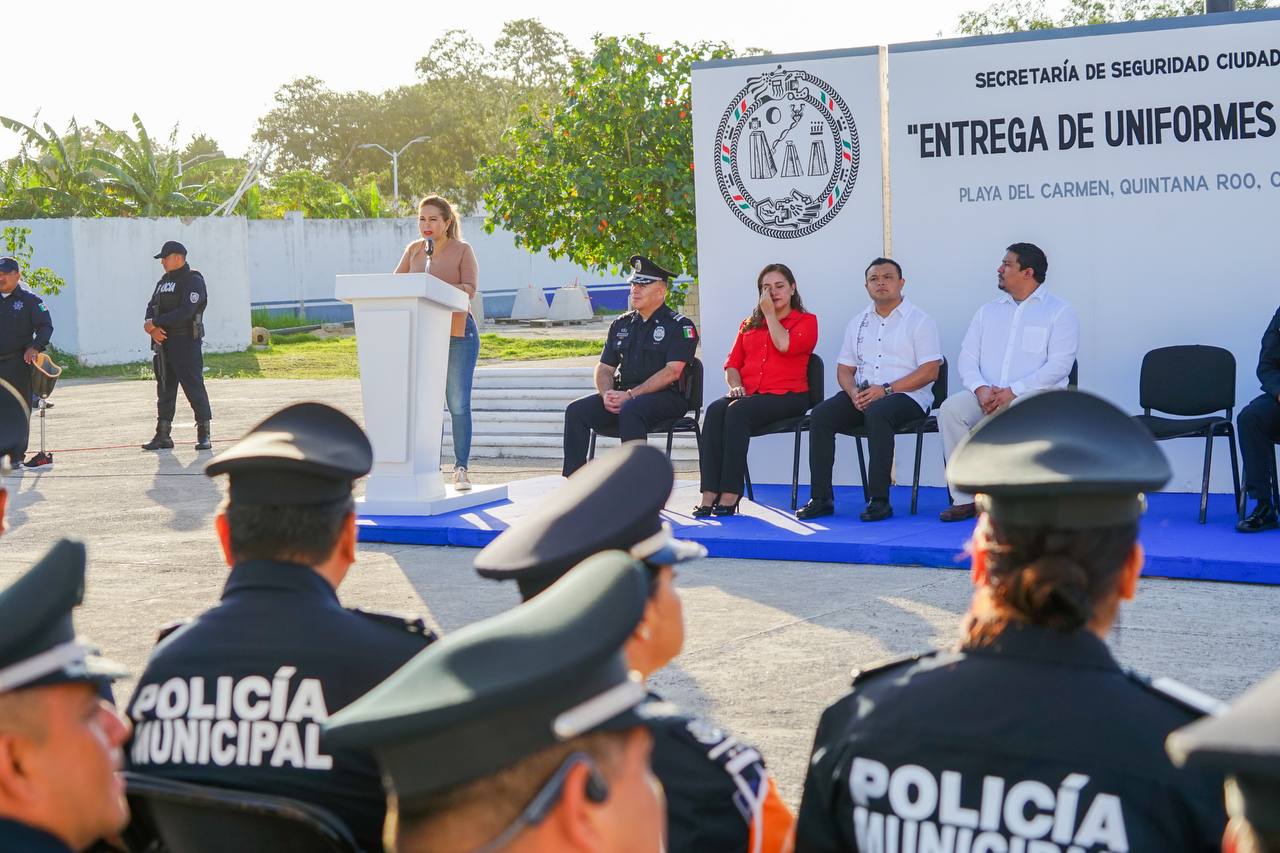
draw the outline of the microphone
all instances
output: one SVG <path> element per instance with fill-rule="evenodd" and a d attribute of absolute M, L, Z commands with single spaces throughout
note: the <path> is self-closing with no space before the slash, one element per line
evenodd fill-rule
<path fill-rule="evenodd" d="M 433 256 L 434 248 L 434 242 L 432 238 L 427 238 L 425 251 L 428 258 L 430 258 Z"/>

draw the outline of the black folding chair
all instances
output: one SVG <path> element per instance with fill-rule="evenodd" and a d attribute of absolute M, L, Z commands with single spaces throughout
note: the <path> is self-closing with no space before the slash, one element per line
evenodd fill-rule
<path fill-rule="evenodd" d="M 752 430 L 751 437 L 757 437 L 775 434 L 794 433 L 793 471 L 790 508 L 794 512 L 797 508 L 801 437 L 802 433 L 808 432 L 810 424 L 809 412 L 824 399 L 824 382 L 825 370 L 822 358 L 815 354 L 810 354 L 807 366 L 807 380 L 809 388 L 809 404 L 805 415 L 797 417 L 788 418 L 766 424 Z M 748 499 L 754 501 L 753 487 L 748 466 L 744 466 L 745 484 Z"/>
<path fill-rule="evenodd" d="M 922 457 L 923 438 L 925 434 L 939 432 L 936 415 L 930 414 L 923 418 L 906 423 L 895 430 L 895 435 L 916 435 L 911 504 L 910 512 L 913 516 L 917 512 L 919 483 Z M 939 369 L 938 377 L 933 384 L 933 398 L 931 412 L 936 412 L 948 396 L 948 364 L 944 357 Z M 862 440 L 869 437 L 865 426 L 841 432 L 855 439 L 864 498 L 867 490 L 867 473 Z"/>
<path fill-rule="evenodd" d="M 1140 404 L 1144 411 L 1133 418 L 1148 429 L 1157 441 L 1179 438 L 1205 438 L 1205 446 L 1199 520 L 1202 525 L 1206 519 L 1213 441 L 1214 437 L 1225 436 L 1229 442 L 1236 507 L 1239 513 L 1241 493 L 1232 410 L 1235 402 L 1236 364 L 1231 352 L 1223 348 L 1197 345 L 1182 345 L 1155 349 L 1144 355 L 1140 375 Z M 1175 418 L 1153 415 L 1152 410 L 1179 416 Z M 1225 414 L 1213 414 L 1221 409 Z"/>
<path fill-rule="evenodd" d="M 686 414 L 678 418 L 659 423 L 650 430 L 650 434 L 667 434 L 666 452 L 669 458 L 672 452 L 675 433 L 693 433 L 700 456 L 701 448 L 700 422 L 703 405 L 703 365 L 700 359 L 695 357 L 689 364 L 680 380 L 688 405 Z M 588 459 L 594 459 L 597 434 L 615 438 L 619 437 L 617 429 L 593 430 L 591 430 Z M 692 418 L 687 412 L 693 412 Z"/>
<path fill-rule="evenodd" d="M 359 853 L 359 847 L 345 825 L 331 813 L 318 806 L 283 797 L 174 781 L 132 772 L 123 773 L 132 819 L 123 836 L 129 853 L 243 853 L 272 850 L 294 853 Z"/>

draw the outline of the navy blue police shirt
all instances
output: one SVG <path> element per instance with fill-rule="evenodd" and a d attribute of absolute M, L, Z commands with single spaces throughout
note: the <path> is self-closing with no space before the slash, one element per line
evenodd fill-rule
<path fill-rule="evenodd" d="M 60 839 L 43 830 L 9 819 L 0 817 L 0 851 L 21 851 L 21 853 L 72 853 L 72 848 Z"/>
<path fill-rule="evenodd" d="M 694 360 L 697 343 L 697 332 L 693 321 L 663 304 L 646 320 L 635 309 L 622 314 L 611 323 L 600 359 L 601 363 L 618 369 L 617 390 L 625 390 L 636 387 L 664 368 L 668 362 L 690 363 Z M 672 383 L 671 390 L 678 390 L 677 383 Z"/>
<path fill-rule="evenodd" d="M 1166 688 L 1122 670 L 1101 639 L 1086 630 L 1064 632 L 1037 626 L 1007 627 L 990 646 L 899 661 L 855 676 L 852 692 L 825 710 L 817 732 L 797 823 L 797 852 L 914 850 L 993 851 L 1028 853 L 1217 852 L 1225 825 L 1221 776 L 1175 769 L 1164 752 L 1168 733 L 1202 716 L 1209 704 L 1196 707 L 1195 692 L 1169 681 Z"/>
<path fill-rule="evenodd" d="M 1280 309 L 1277 309 L 1263 336 L 1257 374 L 1263 391 L 1274 398 L 1280 397 Z"/>
<path fill-rule="evenodd" d="M 202 315 L 207 306 L 207 288 L 201 273 L 184 264 L 181 268 L 166 273 L 157 283 L 145 312 L 145 319 L 162 328 L 170 335 L 191 335 L 197 315 Z"/>
<path fill-rule="evenodd" d="M 40 297 L 19 285 L 6 298 L 0 298 L 0 356 L 20 356 L 29 346 L 43 352 L 48 345 L 53 331 L 52 321 L 46 305 Z"/>
<path fill-rule="evenodd" d="M 258 559 L 237 564 L 232 570 L 220 603 L 166 638 L 154 650 L 128 708 L 135 728 L 125 754 L 129 770 L 172 779 L 290 797 L 324 807 L 343 820 L 364 849 L 379 850 L 386 802 L 379 771 L 371 752 L 353 749 L 328 749 L 321 735 L 322 724 L 333 714 L 376 686 L 435 639 L 420 621 L 344 609 L 331 585 L 309 566 Z"/>

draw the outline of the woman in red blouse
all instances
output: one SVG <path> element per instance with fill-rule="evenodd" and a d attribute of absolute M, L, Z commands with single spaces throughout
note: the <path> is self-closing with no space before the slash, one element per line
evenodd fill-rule
<path fill-rule="evenodd" d="M 807 362 L 816 344 L 818 332 L 817 316 L 805 311 L 791 270 L 782 263 L 768 264 L 757 277 L 759 302 L 752 314 L 742 325 L 724 366 L 729 393 L 709 405 L 705 413 L 700 457 L 702 501 L 693 511 L 694 517 L 725 516 L 736 513 L 743 488 L 748 446 L 752 428 L 785 418 L 802 416 L 808 408 Z"/>

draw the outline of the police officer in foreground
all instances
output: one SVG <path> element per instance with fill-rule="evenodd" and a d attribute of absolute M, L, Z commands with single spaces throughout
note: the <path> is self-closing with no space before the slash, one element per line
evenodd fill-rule
<path fill-rule="evenodd" d="M 1167 740 L 1168 753 L 1177 765 L 1226 775 L 1225 796 L 1229 819 L 1222 845 L 1223 853 L 1280 853 L 1280 673 L 1276 673 L 1241 696 L 1224 715 L 1200 720 L 1172 733 Z"/>
<path fill-rule="evenodd" d="M 675 539 L 660 515 L 675 482 L 671 463 L 663 452 L 646 444 L 631 443 L 605 454 L 582 468 L 536 511 L 516 521 L 476 556 L 475 565 L 479 575 L 498 580 L 515 580 L 525 601 L 533 599 L 591 554 L 610 549 L 625 550 L 646 566 L 648 599 L 642 619 L 625 644 L 629 666 L 646 679 L 677 656 L 683 644 L 684 628 L 681 600 L 675 588 L 674 564 L 706 555 L 702 545 Z M 647 719 L 654 739 L 653 768 L 666 793 L 668 817 L 668 852 L 698 853 L 702 851 L 766 853 L 782 850 L 793 821 L 758 750 L 710 722 L 686 713 L 670 703 L 661 702 Z M 662 698 L 650 692 L 655 703 Z"/>
<path fill-rule="evenodd" d="M 202 341 L 204 330 L 202 319 L 208 300 L 204 277 L 188 265 L 186 246 L 176 241 L 166 241 L 157 256 L 165 272 L 157 283 L 146 309 L 144 330 L 151 338 L 157 377 L 157 423 L 155 435 L 142 449 L 147 450 L 172 449 L 174 445 L 171 436 L 172 421 L 175 415 L 177 390 L 180 385 L 195 415 L 197 431 L 196 450 L 211 450 L 210 426 L 212 415 L 203 375 Z"/>
<path fill-rule="evenodd" d="M 165 638 L 157 645 L 131 699 L 130 714 L 137 728 L 127 757 L 131 770 L 167 778 L 292 797 L 326 808 L 344 821 L 363 848 L 378 850 L 385 803 L 373 755 L 361 749 L 332 748 L 320 739 L 321 724 L 405 663 L 435 638 L 420 621 L 344 609 L 335 592 L 356 560 L 356 519 L 352 484 L 372 468 L 372 448 L 361 428 L 342 412 L 320 403 L 300 403 L 269 416 L 205 467 L 208 476 L 229 475 L 228 496 L 214 524 L 231 572 L 219 604 Z"/>
<path fill-rule="evenodd" d="M 118 833 L 130 819 L 120 770 L 122 745 L 129 735 L 128 724 L 101 695 L 112 680 L 125 675 L 119 666 L 101 658 L 75 635 L 71 611 L 82 602 L 85 583 L 85 549 L 81 543 L 62 540 L 12 586 L 0 593 L 0 850 L 27 853 L 62 853 L 86 849 L 98 839 Z"/>
<path fill-rule="evenodd" d="M 1169 464 L 1148 433 L 1107 401 L 1080 391 L 1054 390 L 1035 395 L 985 420 L 959 445 L 946 470 L 951 487 L 976 495 L 980 516 L 970 544 L 974 595 L 955 651 L 917 655 L 856 672 L 851 693 L 826 710 L 818 727 L 797 824 L 797 852 L 933 849 L 1094 853 L 1101 851 L 1208 851 L 1216 848 L 1225 821 L 1219 775 L 1173 767 L 1164 751 L 1165 736 L 1219 704 L 1167 679 L 1152 681 L 1121 668 L 1104 643 L 1123 601 L 1134 598 L 1144 556 L 1136 534 L 1146 492 L 1160 488 L 1171 476 Z"/>
<path fill-rule="evenodd" d="M 648 763 L 652 739 L 643 723 L 649 700 L 620 650 L 646 609 L 647 574 L 627 554 L 599 554 L 530 603 L 456 631 L 423 652 L 367 695 L 334 716 L 327 730 L 327 742 L 348 749 L 373 749 L 388 788 L 387 849 L 405 853 L 489 853 L 500 850 L 533 853 L 659 853 L 662 849 L 662 800 Z"/>
<path fill-rule="evenodd" d="M 665 305 L 665 298 L 674 275 L 641 255 L 630 257 L 630 309 L 611 323 L 594 379 L 597 392 L 571 402 L 565 412 L 563 476 L 570 476 L 587 461 L 591 429 L 615 431 L 622 441 L 645 440 L 653 425 L 683 416 L 689 407 L 680 383 L 695 355 L 698 334 L 693 322 Z"/>
<path fill-rule="evenodd" d="M 0 378 L 12 384 L 29 406 L 32 395 L 31 365 L 37 356 L 48 347 L 53 330 L 53 326 L 47 307 L 40 297 L 20 285 L 21 267 L 18 261 L 11 257 L 0 257 Z M 23 430 L 12 439 L 13 443 L 0 448 L 14 457 L 12 467 L 16 471 L 22 471 L 30 432 Z"/>

